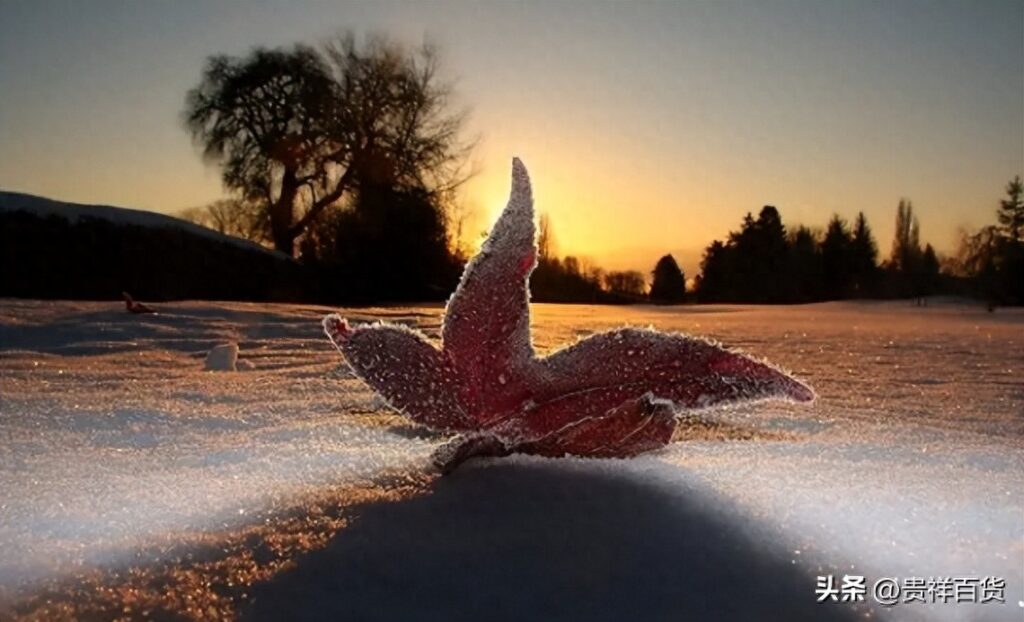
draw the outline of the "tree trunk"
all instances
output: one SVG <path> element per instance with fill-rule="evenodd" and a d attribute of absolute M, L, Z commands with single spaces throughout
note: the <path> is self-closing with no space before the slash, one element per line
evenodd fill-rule
<path fill-rule="evenodd" d="M 287 229 L 282 232 L 275 231 L 273 237 L 274 249 L 291 257 L 294 257 L 294 241 L 295 237 Z"/>
<path fill-rule="evenodd" d="M 295 170 L 287 169 L 283 173 L 279 198 L 271 207 L 270 213 L 271 225 L 271 232 L 275 249 L 290 256 L 294 256 L 294 242 L 296 235 L 293 230 L 295 208 L 294 204 L 298 193 L 298 187 Z"/>

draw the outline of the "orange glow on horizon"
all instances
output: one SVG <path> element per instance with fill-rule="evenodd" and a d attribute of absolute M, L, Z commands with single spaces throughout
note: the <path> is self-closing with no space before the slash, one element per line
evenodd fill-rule
<path fill-rule="evenodd" d="M 459 199 L 469 210 L 462 227 L 461 244 L 474 251 L 507 199 L 510 158 L 521 156 L 533 177 L 537 213 L 549 215 L 559 256 L 576 255 L 607 269 L 650 271 L 658 257 L 671 252 L 691 277 L 706 246 L 739 227 L 744 214 L 775 204 L 788 228 L 800 224 L 822 229 L 834 212 L 849 220 L 864 210 L 883 259 L 891 246 L 896 205 L 902 196 L 913 200 L 922 239 L 944 254 L 955 250 L 958 228 L 990 225 L 1007 181 L 1024 171 L 1024 100 L 1020 4 L 949 4 L 923 12 L 916 4 L 827 3 L 810 12 L 798 3 L 653 3 L 642 8 L 601 4 L 582 11 L 576 4 L 442 3 L 444 10 L 432 4 L 361 3 L 344 17 L 355 32 L 382 31 L 418 44 L 425 37 L 441 49 L 441 77 L 454 83 L 453 107 L 470 111 L 464 136 L 482 138 L 474 156 L 480 174 L 466 184 Z M 5 99 L 0 147 L 0 188 L 74 202 L 104 204 L 174 213 L 224 197 L 218 168 L 207 164 L 180 124 L 183 100 L 211 53 L 243 54 L 252 47 L 315 43 L 336 34 L 338 14 L 332 3 L 313 3 L 294 13 L 283 30 L 278 13 L 225 5 L 146 4 L 131 11 L 99 7 L 72 15 L 37 3 L 14 3 L 1 9 L 24 18 L 0 20 L 11 49 L 0 83 Z M 188 42 L 167 34 L 166 23 L 180 24 Z"/>

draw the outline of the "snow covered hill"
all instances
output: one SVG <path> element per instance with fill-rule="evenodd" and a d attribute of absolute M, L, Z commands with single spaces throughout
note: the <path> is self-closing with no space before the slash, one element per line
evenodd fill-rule
<path fill-rule="evenodd" d="M 101 220 L 115 224 L 151 228 L 174 228 L 190 234 L 204 237 L 215 241 L 234 245 L 249 250 L 278 255 L 282 260 L 285 256 L 247 240 L 222 234 L 211 229 L 165 214 L 142 210 L 104 205 L 93 205 L 64 202 L 28 194 L 0 190 L 0 212 L 24 212 L 41 217 L 58 216 L 73 224 L 84 218 Z"/>
<path fill-rule="evenodd" d="M 140 298 L 161 300 L 191 298 L 266 300 L 301 300 L 305 286 L 301 268 L 293 259 L 245 240 L 239 239 L 163 214 L 115 207 L 66 203 L 20 193 L 0 192 L 0 295 L 29 298 L 114 299 L 126 290 Z"/>

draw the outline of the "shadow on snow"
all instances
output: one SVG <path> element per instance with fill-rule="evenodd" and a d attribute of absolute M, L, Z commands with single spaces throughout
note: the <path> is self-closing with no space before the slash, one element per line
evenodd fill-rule
<path fill-rule="evenodd" d="M 643 469 L 643 461 L 610 470 L 606 461 L 567 464 L 526 458 L 470 466 L 437 481 L 429 493 L 399 502 L 368 506 L 324 549 L 299 559 L 296 567 L 255 588 L 242 620 L 615 620 L 787 620 L 854 619 L 856 610 L 844 604 L 817 605 L 814 579 L 791 563 L 788 551 L 756 534 L 756 525 L 736 518 L 737 509 L 696 479 L 668 481 Z"/>

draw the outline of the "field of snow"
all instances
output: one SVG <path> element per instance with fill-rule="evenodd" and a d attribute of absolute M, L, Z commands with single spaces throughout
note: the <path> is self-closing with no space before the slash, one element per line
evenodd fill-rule
<path fill-rule="evenodd" d="M 319 328 L 326 307 L 194 302 L 162 304 L 157 315 L 128 315 L 120 303 L 0 300 L 0 619 L 321 619 L 846 620 L 1022 620 L 1024 604 L 1024 310 L 985 309 L 938 300 L 925 309 L 901 303 L 833 303 L 793 307 L 604 307 L 533 305 L 534 339 L 540 351 L 625 323 L 706 335 L 781 365 L 814 387 L 820 398 L 810 406 L 769 403 L 701 413 L 688 419 L 670 448 L 630 461 L 551 460 L 521 457 L 472 462 L 444 479 L 429 471 L 428 456 L 443 439 L 407 424 L 353 377 Z M 1004 603 L 874 605 L 869 588 L 881 577 L 997 577 L 1005 579 Z M 441 307 L 343 310 L 348 319 L 402 322 L 438 336 Z M 816 603 L 816 576 L 864 575 L 869 589 L 865 603 Z M 237 371 L 206 371 L 206 354 L 223 343 L 238 344 Z"/>

